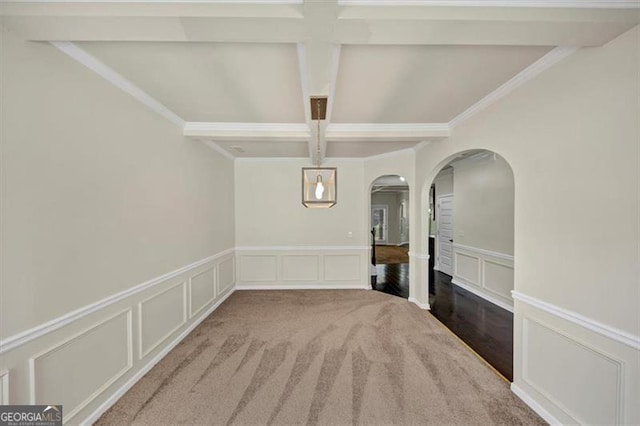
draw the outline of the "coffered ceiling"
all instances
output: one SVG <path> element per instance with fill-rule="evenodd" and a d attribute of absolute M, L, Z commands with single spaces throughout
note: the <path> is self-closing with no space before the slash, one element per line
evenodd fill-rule
<path fill-rule="evenodd" d="M 640 17 L 637 0 L 583 1 L 403 0 L 210 0 L 64 1 L 44 0 L 0 2 L 0 24 L 32 41 L 48 42 L 182 128 L 186 138 L 207 144 L 231 157 L 315 157 L 316 123 L 310 120 L 309 95 L 328 95 L 327 119 L 320 124 L 321 157 L 366 157 L 409 148 L 424 142 L 445 143 L 450 129 L 582 47 L 600 46 L 639 23 Z"/>

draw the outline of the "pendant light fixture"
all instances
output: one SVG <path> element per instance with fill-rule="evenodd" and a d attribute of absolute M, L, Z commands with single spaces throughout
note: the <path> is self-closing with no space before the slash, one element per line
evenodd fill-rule
<path fill-rule="evenodd" d="M 331 208 L 337 203 L 337 168 L 321 168 L 320 132 L 320 120 L 326 119 L 326 113 L 327 97 L 311 97 L 311 103 L 312 119 L 316 119 L 317 123 L 316 146 L 316 167 L 308 168 L 302 168 L 302 204 L 308 208 Z"/>

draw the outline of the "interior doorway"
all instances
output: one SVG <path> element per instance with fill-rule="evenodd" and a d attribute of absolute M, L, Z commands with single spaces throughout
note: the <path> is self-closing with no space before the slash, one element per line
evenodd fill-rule
<path fill-rule="evenodd" d="M 427 228 L 430 258 L 429 273 L 429 301 L 431 313 L 507 380 L 513 380 L 513 301 L 510 294 L 513 289 L 513 274 L 514 182 L 511 168 L 505 159 L 492 152 L 484 150 L 474 150 L 461 153 L 451 158 L 440 168 L 432 182 L 427 183 L 429 191 Z"/>
<path fill-rule="evenodd" d="M 373 182 L 371 189 L 371 209 L 370 213 L 371 233 L 371 281 L 373 289 L 404 298 L 409 298 L 409 187 L 404 177 L 396 175 L 387 175 L 380 177 Z"/>

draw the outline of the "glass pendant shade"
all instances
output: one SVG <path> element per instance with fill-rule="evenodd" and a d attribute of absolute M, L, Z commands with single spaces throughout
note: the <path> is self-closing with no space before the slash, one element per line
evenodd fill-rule
<path fill-rule="evenodd" d="M 334 206 L 337 201 L 337 168 L 328 168 L 316 167 L 314 168 L 302 168 L 302 204 L 308 208 L 329 208 Z"/>

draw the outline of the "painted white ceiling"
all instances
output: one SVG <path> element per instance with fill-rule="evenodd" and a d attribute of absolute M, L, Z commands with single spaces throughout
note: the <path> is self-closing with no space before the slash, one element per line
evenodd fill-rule
<path fill-rule="evenodd" d="M 338 123 L 446 123 L 529 65 L 550 51 L 550 47 L 512 46 L 358 46 L 343 46 L 341 54 L 332 121 Z"/>
<path fill-rule="evenodd" d="M 81 42 L 76 44 L 103 62 L 159 101 L 186 121 L 205 122 L 235 122 L 286 123 L 305 122 L 302 101 L 302 92 L 295 44 L 213 43 L 107 42 Z"/>
<path fill-rule="evenodd" d="M 186 139 L 202 141 L 230 157 L 309 157 L 315 161 L 317 132 L 310 118 L 309 95 L 323 95 L 329 98 L 327 116 L 320 133 L 320 157 L 367 157 L 414 147 L 423 142 L 446 143 L 452 128 L 582 47 L 601 46 L 640 22 L 638 0 L 563 0 L 557 3 L 536 1 L 450 0 L 118 0 L 113 2 L 86 0 L 25 0 L 0 3 L 0 25 L 28 40 L 48 42 L 183 129 Z"/>

